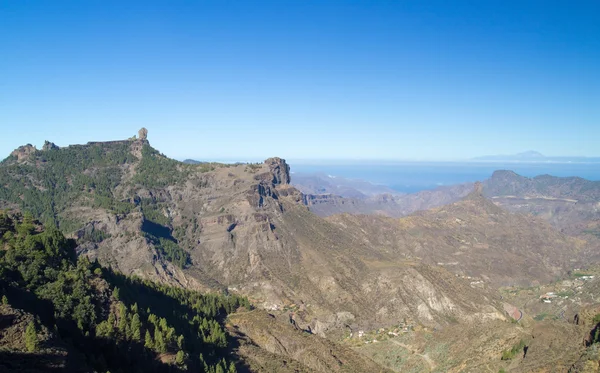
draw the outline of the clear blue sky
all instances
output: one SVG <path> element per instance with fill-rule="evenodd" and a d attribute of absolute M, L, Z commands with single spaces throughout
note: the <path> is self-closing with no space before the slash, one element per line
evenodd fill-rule
<path fill-rule="evenodd" d="M 24 142 L 40 146 L 46 138 L 61 146 L 93 140 L 124 139 L 146 126 L 152 145 L 173 158 L 220 159 L 257 159 L 275 155 L 290 158 L 452 159 L 535 150 L 548 155 L 600 156 L 600 1 L 591 1 L 415 1 L 160 1 L 40 1 L 4 0 L 0 4 L 0 159 Z"/>

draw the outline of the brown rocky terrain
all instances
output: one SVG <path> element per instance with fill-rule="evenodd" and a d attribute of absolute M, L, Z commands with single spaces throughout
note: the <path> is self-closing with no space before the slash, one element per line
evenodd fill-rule
<path fill-rule="evenodd" d="M 337 215 L 327 219 L 343 227 L 359 241 L 367 242 L 371 245 L 384 248 L 395 255 L 441 266 L 460 276 L 467 277 L 474 286 L 493 285 L 533 284 L 551 280 L 594 253 L 585 242 L 559 233 L 543 220 L 503 210 L 482 196 L 480 190 L 472 193 L 461 201 L 435 209 L 421 212 L 399 219 L 368 215 Z"/>
<path fill-rule="evenodd" d="M 275 318 L 262 311 L 232 315 L 230 333 L 240 338 L 239 354 L 246 357 L 253 371 L 377 371 L 373 363 L 312 334 L 339 340 L 347 333 L 393 326 L 407 319 L 423 331 L 389 343 L 404 354 L 414 355 L 398 366 L 419 371 L 480 371 L 505 367 L 512 371 L 530 371 L 558 365 L 557 360 L 543 358 L 552 353 L 566 366 L 575 364 L 583 352 L 574 347 L 568 356 L 556 353 L 547 342 L 555 331 L 571 343 L 583 330 L 570 324 L 537 328 L 535 320 L 529 318 L 530 326 L 511 323 L 503 300 L 495 288 L 502 285 L 536 285 L 553 280 L 595 255 L 588 241 L 563 235 L 543 219 L 505 210 L 484 197 L 492 188 L 466 185 L 409 196 L 382 196 L 373 211 L 381 215 L 334 215 L 325 219 L 316 215 L 318 197 L 303 194 L 291 185 L 289 167 L 283 159 L 271 158 L 260 164 L 184 164 L 167 158 L 150 147 L 144 131 L 139 138 L 107 143 L 92 143 L 64 148 L 45 146 L 43 150 L 25 150 L 12 155 L 0 165 L 0 193 L 7 205 L 21 204 L 52 221 L 78 241 L 78 254 L 87 256 L 124 273 L 188 288 L 217 290 L 248 295 L 254 304 L 274 314 Z M 537 335 L 530 361 L 498 364 L 502 352 L 529 335 Z M 382 216 L 392 200 L 407 197 L 393 209 L 401 215 L 449 201 L 453 203 L 401 218 Z M 370 357 L 376 358 L 375 352 L 356 347 Z M 384 367 L 400 370 L 378 360 Z"/>
<path fill-rule="evenodd" d="M 534 215 L 545 220 L 565 234 L 579 236 L 586 240 L 593 241 L 598 247 L 600 234 L 600 182 L 592 181 L 576 177 L 556 177 L 548 175 L 542 175 L 530 178 L 519 175 L 511 171 L 498 170 L 491 177 L 483 182 L 483 194 L 496 204 L 510 211 Z M 300 189 L 304 188 L 307 193 L 304 201 L 316 215 L 325 216 L 344 213 L 378 215 L 393 217 L 402 217 L 418 211 L 426 210 L 455 202 L 466 196 L 472 189 L 472 183 L 447 186 L 405 195 L 397 195 L 385 193 L 357 196 L 345 194 L 343 190 L 314 188 L 310 182 L 301 179 Z"/>
<path fill-rule="evenodd" d="M 237 313 L 229 317 L 228 323 L 231 334 L 238 337 L 239 343 L 238 354 L 248 362 L 252 371 L 261 372 L 275 371 L 280 372 L 340 372 L 391 373 L 391 371 L 377 364 L 370 359 L 348 348 L 303 331 L 284 320 L 280 320 L 264 311 L 260 310 Z"/>
<path fill-rule="evenodd" d="M 262 164 L 242 165 L 187 165 L 169 160 L 150 150 L 146 138 L 109 143 L 99 143 L 36 152 L 26 159 L 16 159 L 17 165 L 28 162 L 43 170 L 53 165 L 49 162 L 39 162 L 50 156 L 71 151 L 83 152 L 98 149 L 106 152 L 127 151 L 133 159 L 118 166 L 119 179 L 111 190 L 112 200 L 127 204 L 129 212 L 115 212 L 113 201 L 105 207 L 90 201 L 95 190 L 73 193 L 60 211 L 56 211 L 60 222 L 74 222 L 73 234 L 80 239 L 79 252 L 123 272 L 187 287 L 200 289 L 217 288 L 249 295 L 255 303 L 265 308 L 279 310 L 292 304 L 299 306 L 298 322 L 319 334 L 348 325 L 385 325 L 407 316 L 429 325 L 445 324 L 450 320 L 470 320 L 478 317 L 504 319 L 500 305 L 484 293 L 470 287 L 468 282 L 437 266 L 425 264 L 416 258 L 402 256 L 349 234 L 347 227 L 324 220 L 309 211 L 303 203 L 305 196 L 290 185 L 289 166 L 280 158 L 270 158 Z M 182 267 L 172 264 L 157 247 L 157 241 L 148 238 L 148 232 L 161 239 L 173 242 L 190 255 L 190 263 Z M 140 179 L 145 167 L 155 167 L 150 182 Z M 97 173 L 100 169 L 92 165 L 84 173 Z M 32 188 L 42 184 L 33 174 Z M 9 159 L 5 167 L 15 167 L 14 160 Z M 169 173 L 163 184 L 160 172 Z M 101 238 L 86 240 L 87 235 Z"/>

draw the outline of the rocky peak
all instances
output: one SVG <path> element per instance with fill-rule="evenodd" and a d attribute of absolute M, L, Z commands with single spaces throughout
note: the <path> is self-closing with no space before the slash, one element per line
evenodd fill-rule
<path fill-rule="evenodd" d="M 493 173 L 490 180 L 491 180 L 495 182 L 501 182 L 520 181 L 526 179 L 526 178 L 510 170 L 497 170 L 493 172 Z"/>
<path fill-rule="evenodd" d="M 475 194 L 482 195 L 483 191 L 483 184 L 480 182 L 478 181 L 474 183 L 473 194 Z"/>
<path fill-rule="evenodd" d="M 138 136 L 141 141 L 147 140 L 148 130 L 146 128 L 142 127 L 138 132 Z"/>
<path fill-rule="evenodd" d="M 19 147 L 12 152 L 11 155 L 12 156 L 17 158 L 17 161 L 21 161 L 26 159 L 30 157 L 31 155 L 32 154 L 36 152 L 36 147 L 30 144 L 28 144 Z"/>
<path fill-rule="evenodd" d="M 484 199 L 483 190 L 483 184 L 479 181 L 474 183 L 473 190 L 463 199 L 466 200 L 475 200 Z"/>
<path fill-rule="evenodd" d="M 283 158 L 276 157 L 266 159 L 264 162 L 269 168 L 269 170 L 273 177 L 271 182 L 275 185 L 288 184 L 290 183 L 290 167 Z"/>
<path fill-rule="evenodd" d="M 59 147 L 55 144 L 52 142 L 48 142 L 50 141 L 45 140 L 44 144 L 42 148 L 43 151 L 46 151 L 54 149 L 59 149 Z"/>

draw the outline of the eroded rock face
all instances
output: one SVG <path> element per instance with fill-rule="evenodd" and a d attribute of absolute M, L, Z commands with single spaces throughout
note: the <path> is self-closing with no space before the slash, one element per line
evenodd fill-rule
<path fill-rule="evenodd" d="M 274 157 L 268 159 L 263 162 L 269 166 L 270 173 L 273 175 L 272 182 L 275 185 L 286 184 L 290 184 L 290 168 L 288 164 L 287 164 L 285 160 L 278 157 Z"/>
<path fill-rule="evenodd" d="M 11 155 L 12 156 L 17 158 L 17 161 L 21 161 L 26 159 L 37 150 L 36 147 L 30 144 L 28 144 L 19 147 L 12 152 Z"/>
<path fill-rule="evenodd" d="M 59 149 L 59 147 L 55 144 L 46 140 L 42 148 L 43 151 L 46 151 L 54 149 Z"/>
<path fill-rule="evenodd" d="M 141 128 L 138 132 L 139 139 L 142 140 L 147 140 L 148 130 L 145 128 Z"/>

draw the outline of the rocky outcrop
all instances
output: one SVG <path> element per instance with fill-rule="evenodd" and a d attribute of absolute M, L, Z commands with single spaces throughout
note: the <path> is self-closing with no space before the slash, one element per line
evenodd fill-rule
<path fill-rule="evenodd" d="M 269 168 L 269 170 L 272 175 L 272 183 L 275 185 L 286 184 L 290 184 L 290 167 L 283 158 L 276 157 L 266 159 L 264 162 Z"/>
<path fill-rule="evenodd" d="M 59 149 L 59 147 L 55 144 L 46 140 L 43 145 L 42 150 L 45 151 L 56 149 Z"/>
<path fill-rule="evenodd" d="M 18 162 L 19 161 L 22 161 L 27 159 L 33 154 L 37 151 L 36 147 L 30 144 L 28 144 L 19 147 L 12 152 L 11 156 L 16 158 Z"/>
<path fill-rule="evenodd" d="M 147 129 L 143 127 L 138 132 L 138 136 L 140 140 L 147 140 L 148 131 Z"/>

